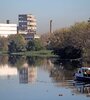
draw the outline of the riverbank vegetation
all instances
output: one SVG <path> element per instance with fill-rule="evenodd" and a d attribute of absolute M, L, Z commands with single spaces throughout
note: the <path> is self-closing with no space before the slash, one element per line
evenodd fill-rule
<path fill-rule="evenodd" d="M 7 38 L 3 37 L 2 36 L 0 40 L 1 40 L 0 54 L 5 54 L 20 55 L 31 56 L 46 57 L 56 57 L 54 56 L 56 55 L 52 54 L 52 50 L 48 50 L 44 47 L 46 46 L 43 46 L 41 39 L 26 40 L 25 39 L 22 35 L 16 34 L 18 35 L 11 35 Z"/>
<path fill-rule="evenodd" d="M 57 56 L 53 54 L 52 55 L 52 50 L 40 50 L 38 51 L 29 51 L 21 52 L 11 53 L 11 55 L 21 55 L 22 57 L 22 55 L 26 56 L 37 57 L 59 57 Z"/>
<path fill-rule="evenodd" d="M 1 37 L 0 38 L 0 49 L 1 53 L 6 52 L 4 53 L 13 54 L 27 55 L 38 56 L 49 56 L 53 55 L 52 56 L 56 55 L 59 56 L 60 59 L 71 59 L 86 58 L 90 58 L 90 22 L 79 22 L 81 23 L 76 23 L 73 25 L 67 28 L 63 28 L 55 31 L 51 34 L 43 34 L 40 39 L 26 40 L 25 39 L 22 35 L 19 34 L 15 35 L 11 35 L 7 37 L 9 38 Z"/>
<path fill-rule="evenodd" d="M 47 40 L 48 35 L 45 36 L 46 35 L 42 36 L 42 39 L 44 37 L 44 40 L 47 40 L 48 42 L 47 48 L 52 49 L 54 54 L 59 55 L 59 56 L 61 59 L 77 59 L 77 58 L 82 58 L 83 57 L 83 58 L 86 58 L 87 57 L 87 58 L 90 58 L 90 22 L 80 22 L 80 23 L 76 23 L 73 25 L 67 28 L 64 28 L 59 30 L 54 31 L 52 34 L 49 34 L 49 39 Z M 44 43 L 46 42 L 44 41 Z M 46 39 L 45 38 L 46 37 Z M 42 40 L 43 40 L 43 39 Z"/>

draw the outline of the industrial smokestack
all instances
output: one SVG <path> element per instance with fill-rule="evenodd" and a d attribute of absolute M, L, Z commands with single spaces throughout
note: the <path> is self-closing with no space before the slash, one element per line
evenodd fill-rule
<path fill-rule="evenodd" d="M 52 33 L 52 20 L 50 20 L 50 33 Z"/>
<path fill-rule="evenodd" d="M 88 20 L 89 24 L 90 22 L 90 17 Z"/>

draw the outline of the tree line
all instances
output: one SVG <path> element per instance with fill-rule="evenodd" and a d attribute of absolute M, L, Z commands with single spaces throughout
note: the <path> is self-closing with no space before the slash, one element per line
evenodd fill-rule
<path fill-rule="evenodd" d="M 15 53 L 20 52 L 31 51 L 35 51 L 42 50 L 44 48 L 42 43 L 40 39 L 26 40 L 25 39 L 22 35 L 18 34 L 14 35 L 11 35 L 7 37 L 9 38 L 1 37 L 0 38 L 0 51 L 8 51 L 8 53 Z"/>
<path fill-rule="evenodd" d="M 36 51 L 44 49 L 51 50 L 53 51 L 51 52 L 55 54 L 56 55 L 60 55 L 58 56 L 62 59 L 75 59 L 83 57 L 88 57 L 86 56 L 90 57 L 90 22 L 79 22 L 81 23 L 76 23 L 73 25 L 69 27 L 65 28 L 59 29 L 55 31 L 51 34 L 50 33 L 44 34 L 42 35 L 40 39 L 26 40 L 25 39 L 22 35 L 19 34 L 13 35 L 8 36 L 8 38 L 2 37 L 0 37 L 0 51 L 8 51 L 10 53 L 15 52 L 32 51 Z"/>
<path fill-rule="evenodd" d="M 42 38 L 44 38 L 44 39 L 41 39 L 45 42 L 43 42 L 45 46 L 49 49 L 53 50 L 53 53 L 57 54 L 57 56 L 58 54 L 60 58 L 65 59 L 65 58 L 68 59 L 75 59 L 83 57 L 88 56 L 90 57 L 90 22 L 79 22 L 81 23 L 76 23 L 73 25 L 67 28 L 63 28 L 55 31 L 51 34 L 46 34 L 43 36 L 42 34 Z M 45 39 L 45 37 L 47 38 Z M 45 40 L 47 40 L 46 42 Z"/>

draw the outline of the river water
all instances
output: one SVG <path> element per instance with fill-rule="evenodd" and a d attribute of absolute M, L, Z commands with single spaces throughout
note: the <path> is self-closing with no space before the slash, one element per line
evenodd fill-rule
<path fill-rule="evenodd" d="M 0 100 L 61 100 L 81 100 L 79 99 L 86 100 L 90 100 L 90 84 L 80 83 L 75 82 L 73 79 L 73 75 L 74 73 L 81 64 L 77 62 L 72 62 L 74 63 L 64 61 L 63 63 L 61 62 L 58 64 L 55 63 L 55 58 L 42 58 L 34 57 L 36 58 L 21 56 L 23 57 L 17 56 L 7 56 L 3 55 L 5 56 L 0 56 Z"/>

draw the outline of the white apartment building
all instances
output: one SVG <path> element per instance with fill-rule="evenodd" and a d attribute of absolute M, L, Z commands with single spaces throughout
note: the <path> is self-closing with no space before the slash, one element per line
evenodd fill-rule
<path fill-rule="evenodd" d="M 27 33 L 32 34 L 36 34 L 36 28 L 37 30 L 36 24 L 36 20 L 35 16 L 34 16 L 31 14 L 22 14 L 18 16 L 18 22 L 19 24 L 18 29 L 18 33 L 21 34 L 29 34 Z"/>
<path fill-rule="evenodd" d="M 12 24 L 0 23 L 0 36 L 8 37 L 6 36 L 10 35 L 17 34 L 17 24 Z"/>

